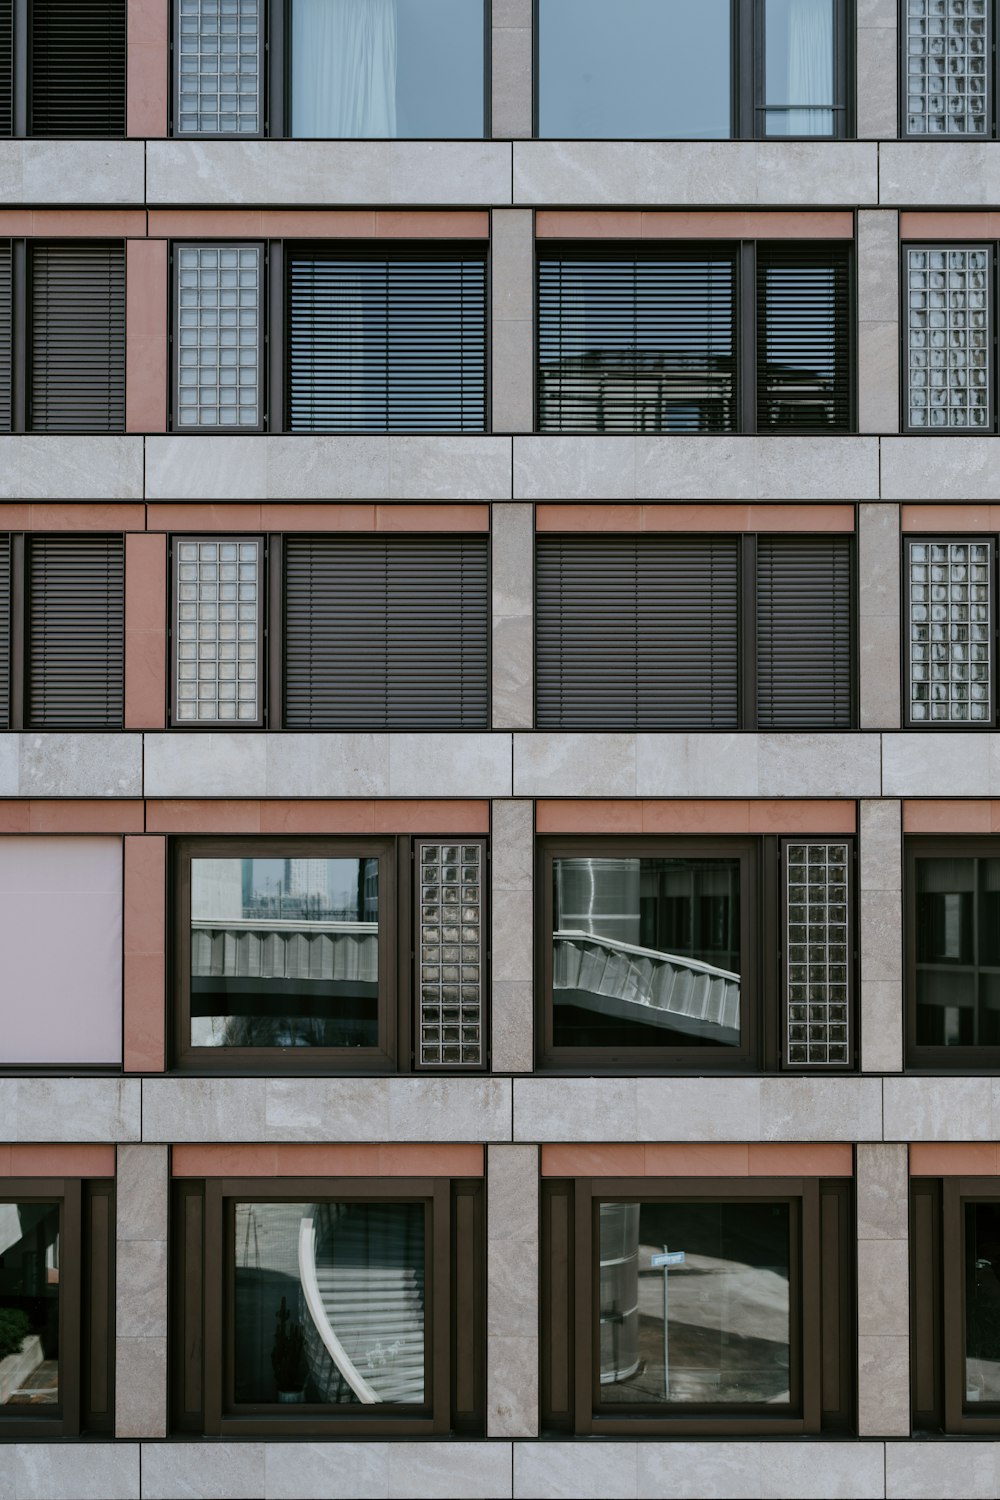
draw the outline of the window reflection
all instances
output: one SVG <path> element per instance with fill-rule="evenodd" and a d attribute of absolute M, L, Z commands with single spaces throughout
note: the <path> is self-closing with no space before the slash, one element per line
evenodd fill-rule
<path fill-rule="evenodd" d="M 240 1402 L 326 1405 L 400 1403 L 419 1404 L 425 1400 L 424 1206 L 417 1203 L 283 1203 L 236 1203 L 235 1208 L 235 1401 Z"/>
<path fill-rule="evenodd" d="M 918 1045 L 959 1046 L 1000 1045 L 1000 858 L 923 858 L 916 860 L 916 1024 Z"/>
<path fill-rule="evenodd" d="M 1000 1402 L 1000 1203 L 968 1203 L 965 1209 L 966 1295 L 965 1402 Z"/>
<path fill-rule="evenodd" d="M 191 1036 L 192 1046 L 309 1047 L 360 1047 L 378 1044 L 378 935 L 379 863 L 377 858 L 295 858 L 193 859 L 191 863 Z"/>
<path fill-rule="evenodd" d="M 58 1203 L 0 1203 L 0 1407 L 49 1407 L 59 1402 L 59 1316 L 60 1244 Z"/>
<path fill-rule="evenodd" d="M 790 1209 L 786 1203 L 610 1203 L 600 1204 L 600 1400 L 602 1404 L 715 1405 L 790 1404 Z M 673 1263 L 654 1264 L 667 1255 Z"/>
<path fill-rule="evenodd" d="M 558 859 L 554 861 L 553 1004 L 555 1046 L 738 1046 L 741 1038 L 740 862 L 737 858 L 634 858 Z"/>

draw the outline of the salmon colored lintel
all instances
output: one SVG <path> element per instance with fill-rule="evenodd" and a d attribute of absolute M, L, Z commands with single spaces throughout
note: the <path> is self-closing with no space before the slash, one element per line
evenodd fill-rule
<path fill-rule="evenodd" d="M 741 504 L 684 504 L 614 505 L 606 504 L 546 503 L 537 505 L 535 511 L 535 532 L 652 533 L 673 532 L 854 533 L 855 511 L 852 505 Z"/>
<path fill-rule="evenodd" d="M 994 533 L 1000 531 L 1000 505 L 935 504 L 931 505 L 909 504 L 901 507 L 900 525 L 902 533 L 966 533 Z"/>
<path fill-rule="evenodd" d="M 146 210 L 107 208 L 68 209 L 17 209 L 0 209 L 0 236 L 52 238 L 101 238 L 105 239 L 144 238 L 146 234 Z"/>
<path fill-rule="evenodd" d="M 181 238 L 223 237 L 233 238 L 344 239 L 489 239 L 489 213 L 484 210 L 379 210 L 197 209 L 157 209 L 149 212 L 149 233 L 151 237 Z"/>
<path fill-rule="evenodd" d="M 89 531 L 116 532 L 141 531 L 145 529 L 145 507 L 142 503 L 128 502 L 81 502 L 51 503 L 14 502 L 0 504 L 0 531 L 72 531 L 76 532 Z"/>
<path fill-rule="evenodd" d="M 856 804 L 848 800 L 745 799 L 717 800 L 682 799 L 678 800 L 609 800 L 543 799 L 536 802 L 536 831 L 540 834 L 625 834 L 674 833 L 723 834 L 848 835 L 856 831 Z"/>
<path fill-rule="evenodd" d="M 172 1176 L 177 1177 L 282 1177 L 305 1176 L 387 1177 L 482 1177 L 484 1170 L 483 1146 L 474 1144 L 440 1144 L 328 1145 L 324 1144 L 228 1145 L 194 1145 L 175 1145 L 172 1150 Z"/>
<path fill-rule="evenodd" d="M 992 1142 L 972 1143 L 927 1143 L 912 1143 L 909 1148 L 909 1170 L 911 1176 L 955 1176 L 996 1175 L 998 1171 L 998 1157 L 1000 1153 L 1000 1145 Z"/>
<path fill-rule="evenodd" d="M 588 209 L 584 210 L 541 210 L 536 213 L 535 230 L 537 239 L 650 239 L 719 240 L 764 239 L 851 240 L 854 236 L 854 214 L 849 211 L 813 211 L 801 212 L 760 210 L 744 211 L 633 211 Z"/>
<path fill-rule="evenodd" d="M 147 507 L 146 524 L 149 531 L 251 532 L 280 531 L 286 533 L 302 532 L 385 533 L 489 533 L 491 508 L 486 504 L 461 502 L 440 504 L 311 503 L 301 502 L 214 504 L 182 503 L 152 503 Z"/>
<path fill-rule="evenodd" d="M 147 832 L 167 834 L 223 833 L 228 834 L 412 834 L 464 836 L 482 835 L 489 832 L 490 807 L 487 800 L 299 799 L 276 800 L 166 799 L 147 802 Z"/>
<path fill-rule="evenodd" d="M 114 1145 L 92 1144 L 17 1144 L 13 1145 L 0 1145 L 0 1178 L 65 1177 L 94 1178 L 114 1178 L 116 1168 L 116 1155 Z"/>
<path fill-rule="evenodd" d="M 757 1177 L 780 1176 L 849 1177 L 854 1174 L 853 1149 L 850 1144 L 748 1144 L 742 1143 L 638 1144 L 614 1145 L 545 1144 L 541 1148 L 541 1173 L 543 1177 L 628 1177 L 632 1176 L 667 1177 Z"/>
<path fill-rule="evenodd" d="M 0 834 L 70 835 L 75 834 L 122 834 L 143 833 L 144 807 L 141 799 L 110 799 L 0 799 Z"/>
<path fill-rule="evenodd" d="M 899 236 L 902 241 L 920 240 L 993 239 L 1000 237 L 1000 213 L 987 211 L 936 212 L 932 211 L 902 211 L 899 216 Z"/>
<path fill-rule="evenodd" d="M 946 800 L 908 800 L 903 801 L 903 832 L 911 834 L 989 834 L 1000 832 L 1000 801 L 991 799 L 967 800 L 962 799 Z"/>

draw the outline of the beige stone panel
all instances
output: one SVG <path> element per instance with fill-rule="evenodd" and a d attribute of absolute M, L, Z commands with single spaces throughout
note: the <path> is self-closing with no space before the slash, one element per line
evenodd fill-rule
<path fill-rule="evenodd" d="M 858 318 L 863 322 L 899 324 L 900 259 L 898 214 L 895 210 L 859 209 L 857 216 L 857 240 Z"/>
<path fill-rule="evenodd" d="M 268 1078 L 266 1085 L 264 1139 L 275 1141 L 361 1143 L 394 1140 L 389 1131 L 389 1080 L 385 1078 L 353 1078 L 299 1079 L 289 1078 Z"/>
<path fill-rule="evenodd" d="M 945 734 L 931 732 L 887 733 L 882 735 L 882 791 L 888 797 L 990 797 L 993 793 L 991 767 L 991 736 L 967 731 L 950 731 Z"/>
<path fill-rule="evenodd" d="M 898 321 L 886 322 L 860 321 L 858 329 L 858 427 L 861 433 L 897 434 L 900 430 L 900 354 Z"/>
<path fill-rule="evenodd" d="M 861 1043 L 862 1071 L 866 1073 L 898 1073 L 903 1069 L 903 981 L 887 982 L 861 981 Z"/>
<path fill-rule="evenodd" d="M 510 794 L 512 778 L 512 737 L 506 734 L 444 733 L 396 733 L 389 736 L 389 795 L 396 797 L 501 797 Z"/>
<path fill-rule="evenodd" d="M 859 855 L 860 883 L 862 892 L 899 892 L 902 888 L 902 809 L 899 800 L 873 799 L 860 802 Z"/>
<path fill-rule="evenodd" d="M 491 1058 L 493 1072 L 498 1073 L 531 1073 L 534 1063 L 534 1016 L 533 985 L 531 981 L 509 982 L 493 982 L 492 989 L 491 1035 L 492 1039 Z"/>
<path fill-rule="evenodd" d="M 511 1456 L 510 1445 L 505 1443 L 461 1442 L 413 1442 L 397 1441 L 387 1445 L 389 1465 L 388 1494 L 394 1500 L 438 1500 L 452 1492 L 466 1500 L 499 1500 L 510 1495 Z"/>
<path fill-rule="evenodd" d="M 3 1133 L 7 1141 L 31 1143 L 57 1141 L 61 1143 L 96 1142 L 103 1144 L 140 1140 L 141 1097 L 139 1081 L 110 1077 L 35 1077 L 21 1080 L 2 1080 L 0 1088 L 0 1116 L 4 1120 Z"/>
<path fill-rule="evenodd" d="M 907 1437 L 910 1433 L 910 1402 L 909 1339 L 904 1336 L 869 1335 L 861 1333 L 858 1339 L 858 1426 L 860 1436 Z"/>
<path fill-rule="evenodd" d="M 21 159 L 21 180 L 18 201 L 39 204 L 78 206 L 84 198 L 88 206 L 141 205 L 144 197 L 144 163 L 142 142 L 84 140 L 26 140 L 18 143 Z M 0 191 L 0 201 L 15 202 L 14 197 L 6 198 Z"/>
<path fill-rule="evenodd" d="M 935 1442 L 886 1443 L 885 1448 L 886 1496 L 894 1500 L 931 1500 L 993 1500 L 1000 1492 L 997 1481 L 996 1462 L 997 1446 L 994 1442 L 947 1439 Z"/>
<path fill-rule="evenodd" d="M 990 142 L 914 141 L 887 143 L 879 146 L 879 203 L 886 206 L 919 204 L 923 208 L 993 207 L 1000 199 L 1000 162 Z"/>
<path fill-rule="evenodd" d="M 492 699 L 491 722 L 494 730 L 532 729 L 534 717 L 534 621 L 531 613 L 521 616 L 493 616 L 491 632 L 492 652 Z"/>
<path fill-rule="evenodd" d="M 497 433 L 530 433 L 534 426 L 534 367 L 535 351 L 533 322 L 529 319 L 505 320 L 495 316 L 492 327 L 492 432 Z"/>
<path fill-rule="evenodd" d="M 882 1241 L 905 1240 L 908 1234 L 909 1210 L 909 1180 L 907 1147 L 899 1144 L 861 1144 L 857 1148 L 856 1172 L 857 1208 L 857 1239 Z"/>
<path fill-rule="evenodd" d="M 463 1142 L 509 1141 L 511 1137 L 512 1101 L 510 1081 L 502 1078 L 482 1077 L 450 1078 L 418 1076 L 388 1078 L 388 1139 L 394 1141 Z"/>
<path fill-rule="evenodd" d="M 901 720 L 900 672 L 901 666 L 901 640 L 899 616 L 871 615 L 859 612 L 860 701 L 860 721 L 862 730 L 899 729 Z"/>
<path fill-rule="evenodd" d="M 492 908 L 492 974 L 497 981 L 531 982 L 533 971 L 532 929 L 533 923 L 533 895 L 531 890 L 521 891 L 494 890 Z"/>
<path fill-rule="evenodd" d="M 761 1495 L 789 1500 L 881 1500 L 883 1493 L 883 1445 L 814 1440 L 810 1441 L 764 1441 L 760 1443 Z"/>
<path fill-rule="evenodd" d="M 809 1076 L 802 1078 L 763 1078 L 760 1083 L 760 1139 L 767 1141 L 855 1141 L 878 1140 L 882 1139 L 882 1092 L 878 1079 Z"/>
<path fill-rule="evenodd" d="M 638 1480 L 637 1443 L 620 1440 L 582 1443 L 570 1441 L 551 1441 L 543 1443 L 514 1443 L 513 1494 L 516 1500 L 636 1500 Z"/>
<path fill-rule="evenodd" d="M 636 735 L 628 733 L 516 733 L 514 737 L 514 795 L 522 797 L 554 796 L 607 797 L 636 795 Z"/>
<path fill-rule="evenodd" d="M 389 1443 L 373 1441 L 310 1442 L 300 1439 L 294 1442 L 278 1442 L 265 1444 L 265 1500 L 386 1500 L 389 1494 Z"/>
<path fill-rule="evenodd" d="M 5 1461 L 0 1466 L 0 1493 L 4 1500 L 140 1500 L 140 1448 L 138 1443 L 21 1442 L 4 1446 Z"/>
<path fill-rule="evenodd" d="M 856 96 L 857 135 L 859 139 L 894 139 L 898 132 L 897 91 L 898 62 L 897 58 L 898 34 L 895 25 L 861 25 L 859 20 L 857 35 Z"/>
<path fill-rule="evenodd" d="M 265 1494 L 265 1444 L 260 1441 L 226 1441 L 149 1444 L 143 1447 L 142 1484 L 142 1500 L 178 1500 L 182 1497 L 195 1497 L 199 1500 L 260 1500 Z"/>
<path fill-rule="evenodd" d="M 881 441 L 881 499 L 888 501 L 925 501 L 930 497 L 939 502 L 956 501 L 965 503 L 1000 500 L 1000 463 L 997 458 L 1000 438 L 963 436 L 950 437 L 936 436 L 884 437 Z M 907 154 L 916 147 L 909 143 L 897 148 Z M 944 143 L 934 143 L 946 151 L 950 148 Z"/>
<path fill-rule="evenodd" d="M 530 139 L 532 132 L 533 101 L 532 78 L 533 54 L 530 9 L 527 22 L 519 25 L 498 23 L 497 12 L 502 9 L 509 17 L 512 7 L 500 5 L 494 0 L 492 39 L 491 81 L 492 85 L 491 114 L 492 135 L 494 139 Z"/>
<path fill-rule="evenodd" d="M 162 1336 L 120 1337 L 116 1338 L 115 1381 L 115 1435 L 117 1439 L 130 1438 L 152 1439 L 165 1437 L 167 1433 L 167 1401 L 168 1381 L 167 1338 Z"/>
<path fill-rule="evenodd" d="M 908 1238 L 897 1239 L 858 1240 L 858 1325 L 861 1336 L 889 1336 L 907 1339 L 909 1335 L 909 1294 Z"/>
<path fill-rule="evenodd" d="M 116 1233 L 118 1241 L 166 1241 L 168 1214 L 168 1163 L 166 1146 L 122 1144 L 117 1151 L 116 1190 Z"/>
<path fill-rule="evenodd" d="M 989 1078 L 953 1077 L 943 1078 L 908 1076 L 883 1079 L 884 1138 L 888 1141 L 946 1141 L 969 1142 L 995 1139 L 997 1131 L 991 1083 Z"/>
<path fill-rule="evenodd" d="M 143 1139 L 152 1142 L 231 1142 L 264 1140 L 268 1138 L 265 1126 L 265 1098 L 267 1083 L 263 1078 L 244 1079 L 226 1078 L 147 1078 L 142 1081 L 143 1120 Z M 302 1087 L 305 1081 L 294 1080 Z"/>
<path fill-rule="evenodd" d="M 761 1443 L 745 1441 L 718 1441 L 706 1442 L 674 1440 L 665 1443 L 637 1442 L 637 1494 L 640 1500 L 659 1500 L 666 1495 L 673 1500 L 758 1500 L 761 1495 Z"/>
<path fill-rule="evenodd" d="M 637 1080 L 633 1078 L 557 1078 L 539 1077 L 513 1080 L 513 1140 L 521 1142 L 562 1141 L 566 1142 L 609 1141 L 634 1141 L 638 1139 Z M 741 1085 L 746 1082 L 756 1089 L 755 1080 L 725 1080 L 725 1087 L 736 1096 L 734 1114 L 748 1101 L 740 1097 Z M 661 1111 L 657 1139 L 670 1138 L 666 1111 Z M 743 1131 L 738 1131 L 736 1136 L 746 1137 Z"/>
<path fill-rule="evenodd" d="M 115 435 L 57 436 L 38 434 L 0 436 L 0 499 L 29 500 L 143 500 L 143 438 L 136 436 Z"/>

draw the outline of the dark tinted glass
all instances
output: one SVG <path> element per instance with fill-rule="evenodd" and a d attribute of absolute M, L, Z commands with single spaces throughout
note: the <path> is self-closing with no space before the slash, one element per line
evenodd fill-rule
<path fill-rule="evenodd" d="M 917 1044 L 947 1046 L 1000 1045 L 1000 858 L 923 858 L 916 860 L 916 968 Z"/>
<path fill-rule="evenodd" d="M 740 865 L 738 858 L 567 858 L 554 860 L 553 1006 L 555 1046 L 738 1046 L 741 1038 Z"/>
<path fill-rule="evenodd" d="M 965 1404 L 1000 1402 L 1000 1202 L 968 1203 L 965 1210 Z"/>
<path fill-rule="evenodd" d="M 57 1203 L 1 1202 L 0 1207 L 0 1408 L 15 1408 L 20 1416 L 25 1408 L 42 1408 L 41 1415 L 52 1415 L 51 1408 L 61 1401 L 59 1374 L 60 1348 L 59 1304 L 60 1274 L 60 1210 Z"/>
<path fill-rule="evenodd" d="M 599 1306 L 600 1401 L 601 1405 L 766 1406 L 770 1409 L 790 1404 L 790 1210 L 787 1203 L 743 1202 L 610 1203 L 600 1203 Z"/>
<path fill-rule="evenodd" d="M 678 0 L 538 0 L 538 134 L 545 138 L 727 138 L 731 132 L 730 0 L 701 0 L 695 5 Z"/>
<path fill-rule="evenodd" d="M 191 868 L 191 1045 L 198 1047 L 364 1047 L 378 1044 L 378 858 L 298 858 L 192 859 Z"/>
<path fill-rule="evenodd" d="M 235 1400 L 239 1403 L 277 1403 L 283 1405 L 423 1404 L 425 1397 L 425 1209 L 420 1203 L 236 1203 L 235 1209 Z"/>

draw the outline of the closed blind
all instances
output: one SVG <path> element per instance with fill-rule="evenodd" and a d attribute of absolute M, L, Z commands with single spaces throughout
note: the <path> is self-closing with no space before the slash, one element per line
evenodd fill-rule
<path fill-rule="evenodd" d="M 11 428 L 12 404 L 12 362 L 13 358 L 12 339 L 13 322 L 12 315 L 12 253 L 10 240 L 0 240 L 0 432 L 9 432 Z"/>
<path fill-rule="evenodd" d="M 120 727 L 123 719 L 124 650 L 124 550 L 122 537 L 61 536 L 57 534 L 30 538 L 27 561 L 27 719 L 30 727 Z"/>
<path fill-rule="evenodd" d="M 414 248 L 390 257 L 308 251 L 289 254 L 289 424 L 292 431 L 341 432 L 360 431 L 481 432 L 485 429 L 486 267 L 482 247 Z"/>
<path fill-rule="evenodd" d="M 611 538 L 538 537 L 536 555 L 536 672 L 537 718 L 539 728 L 736 728 L 738 721 L 739 623 L 739 544 L 736 538 L 615 537 Z"/>
<path fill-rule="evenodd" d="M 125 352 L 125 248 L 120 244 L 45 244 L 34 246 L 31 262 L 31 337 L 30 428 L 42 432 L 116 432 L 124 428 Z"/>
<path fill-rule="evenodd" d="M 540 431 L 717 432 L 734 429 L 735 264 L 731 253 L 707 252 L 665 255 L 662 249 L 646 252 L 631 247 L 619 253 L 588 254 L 544 251 L 538 265 L 539 376 L 538 419 Z"/>
<path fill-rule="evenodd" d="M 0 533 L 0 729 L 9 727 L 10 705 L 10 619 L 11 597 L 10 564 L 10 535 Z"/>
<path fill-rule="evenodd" d="M 10 138 L 13 134 L 13 0 L 0 0 L 0 138 Z"/>
<path fill-rule="evenodd" d="M 486 537 L 434 537 L 420 538 L 285 538 L 285 724 L 290 728 L 482 728 L 488 722 L 488 550 Z"/>
<path fill-rule="evenodd" d="M 796 429 L 848 431 L 851 423 L 850 247 L 758 246 L 757 254 L 757 429 Z"/>
<path fill-rule="evenodd" d="M 779 729 L 846 729 L 852 726 L 851 656 L 852 542 L 849 537 L 796 538 L 772 537 L 757 540 L 757 714 L 759 727 Z"/>
<path fill-rule="evenodd" d="M 30 46 L 30 134 L 37 137 L 125 137 L 126 0 L 30 0 L 31 23 Z"/>

